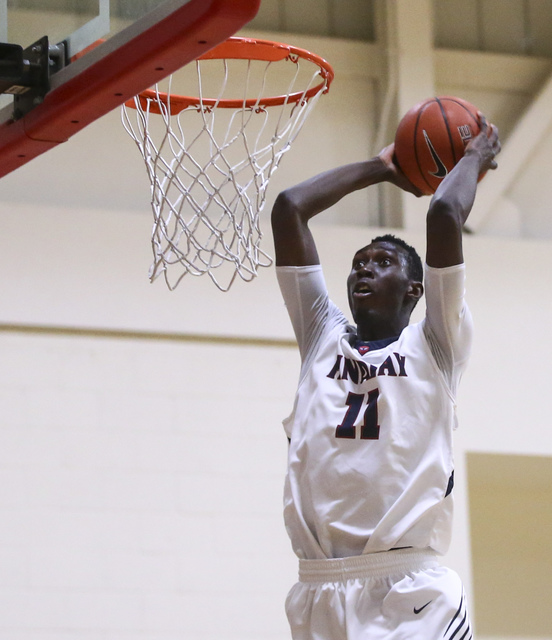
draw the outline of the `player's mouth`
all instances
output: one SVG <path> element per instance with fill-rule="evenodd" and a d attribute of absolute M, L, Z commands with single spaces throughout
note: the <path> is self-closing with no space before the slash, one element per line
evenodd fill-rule
<path fill-rule="evenodd" d="M 372 289 L 368 283 L 363 281 L 359 281 L 355 286 L 353 290 L 353 296 L 360 298 L 369 296 L 373 293 Z"/>

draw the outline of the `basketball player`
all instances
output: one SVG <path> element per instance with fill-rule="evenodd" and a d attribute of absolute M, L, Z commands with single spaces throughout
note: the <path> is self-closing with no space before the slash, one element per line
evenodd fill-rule
<path fill-rule="evenodd" d="M 468 359 L 472 333 L 471 317 L 464 301 L 464 272 L 461 229 L 473 205 L 480 173 L 496 168 L 495 155 L 501 150 L 497 130 L 481 116 L 482 132 L 468 144 L 464 157 L 443 181 L 428 206 L 425 277 L 426 315 L 421 323 L 409 325 L 410 314 L 424 292 L 422 262 L 413 248 L 391 235 L 378 237 L 355 253 L 346 286 L 355 328 L 329 299 L 308 221 L 353 191 L 385 181 L 419 195 L 393 162 L 393 144 L 370 160 L 333 169 L 281 193 L 275 201 L 272 217 L 278 279 L 298 342 L 302 364 L 293 413 L 283 422 L 290 442 L 285 494 L 285 523 L 299 561 L 299 581 L 288 594 L 286 609 L 294 640 L 468 640 L 472 635 L 462 583 L 457 574 L 439 563 L 438 556 L 446 553 L 450 542 L 454 475 L 452 444 L 457 386 Z"/>

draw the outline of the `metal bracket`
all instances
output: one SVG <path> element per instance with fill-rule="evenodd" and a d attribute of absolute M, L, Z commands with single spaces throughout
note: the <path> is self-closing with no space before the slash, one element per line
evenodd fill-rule
<path fill-rule="evenodd" d="M 14 98 L 13 120 L 18 120 L 43 101 L 50 88 L 50 76 L 61 69 L 67 64 L 66 53 L 66 47 L 64 42 L 50 47 L 48 37 L 44 36 L 25 50 L 19 45 L 0 43 L 0 93 L 12 94 Z"/>

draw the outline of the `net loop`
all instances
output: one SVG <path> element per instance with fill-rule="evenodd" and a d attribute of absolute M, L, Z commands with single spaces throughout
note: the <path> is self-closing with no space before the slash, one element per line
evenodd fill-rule
<path fill-rule="evenodd" d="M 151 184 L 151 203 L 154 219 L 152 234 L 153 261 L 149 275 L 151 282 L 162 276 L 172 291 L 186 275 L 208 275 L 220 291 L 228 291 L 237 277 L 248 282 L 257 276 L 259 268 L 271 266 L 273 260 L 261 247 L 262 234 L 260 218 L 266 199 L 267 186 L 283 155 L 288 151 L 319 97 L 328 90 L 334 73 L 327 62 L 307 51 L 273 42 L 240 38 L 231 38 L 197 60 L 193 80 L 196 84 L 197 98 L 171 93 L 173 77 L 167 79 L 168 90 L 162 91 L 159 85 L 140 94 L 124 106 L 122 112 L 123 125 L 136 144 L 143 158 Z M 242 98 L 227 97 L 240 91 Z"/>

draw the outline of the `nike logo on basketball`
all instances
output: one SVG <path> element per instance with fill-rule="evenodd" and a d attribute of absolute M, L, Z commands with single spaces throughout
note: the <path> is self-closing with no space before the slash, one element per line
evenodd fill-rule
<path fill-rule="evenodd" d="M 436 166 L 436 172 L 429 172 L 432 176 L 439 178 L 444 178 L 448 174 L 448 170 L 438 155 L 433 146 L 426 131 L 423 129 L 423 134 L 427 145 L 430 152 L 433 160 Z"/>
<path fill-rule="evenodd" d="M 432 600 L 427 603 L 419 608 L 414 607 L 413 611 L 416 615 L 420 613 L 430 604 L 431 604 Z"/>

